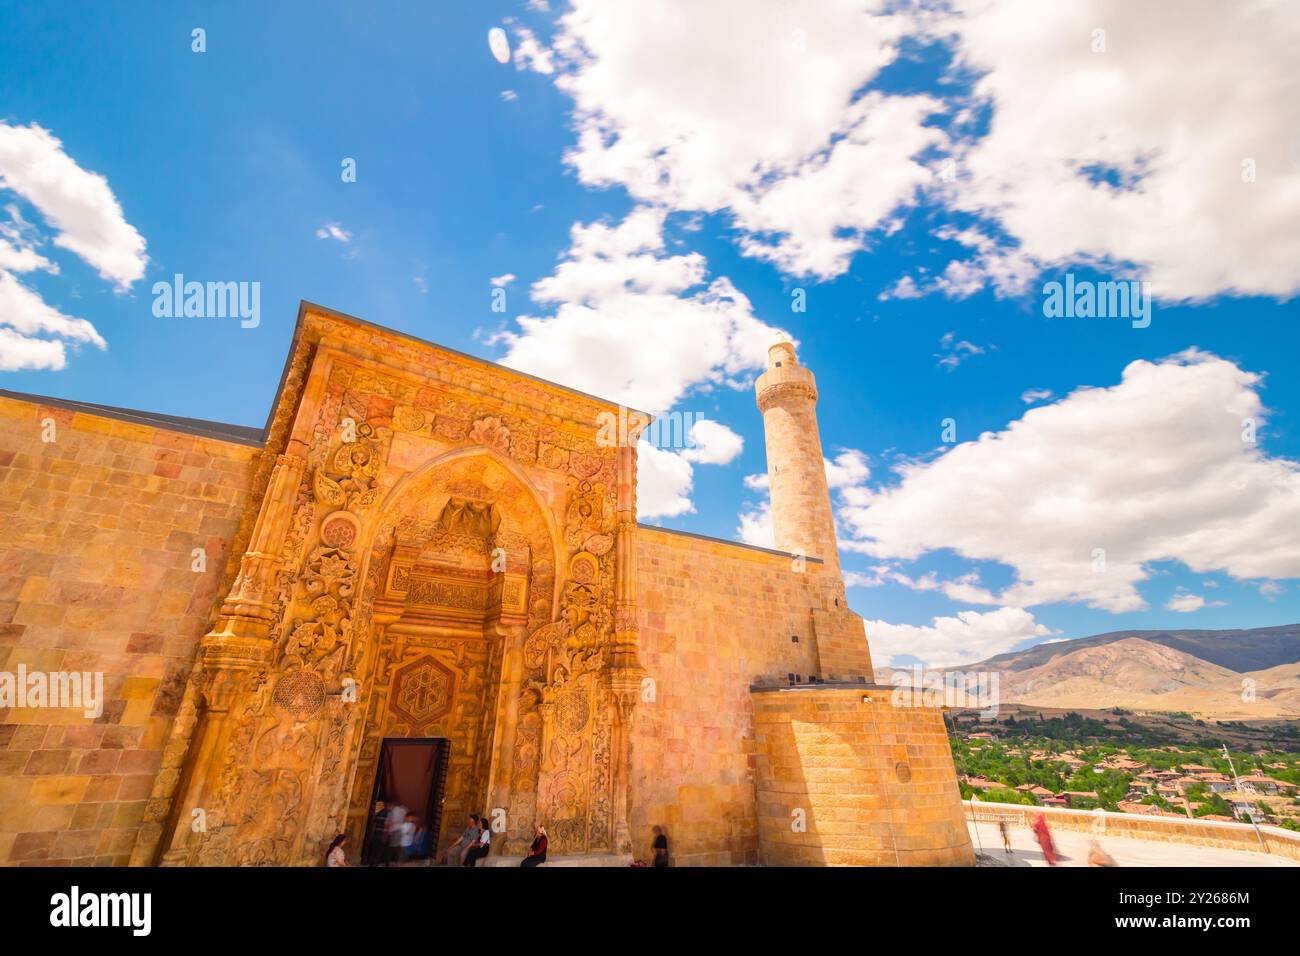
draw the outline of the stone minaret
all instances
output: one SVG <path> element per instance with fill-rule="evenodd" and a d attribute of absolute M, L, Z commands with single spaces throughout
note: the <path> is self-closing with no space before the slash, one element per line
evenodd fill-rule
<path fill-rule="evenodd" d="M 767 369 L 756 381 L 757 403 L 764 419 L 772 518 L 776 549 L 822 559 L 835 582 L 840 578 L 836 537 L 816 414 L 817 389 L 813 373 L 798 363 L 793 343 L 780 342 L 769 348 Z"/>

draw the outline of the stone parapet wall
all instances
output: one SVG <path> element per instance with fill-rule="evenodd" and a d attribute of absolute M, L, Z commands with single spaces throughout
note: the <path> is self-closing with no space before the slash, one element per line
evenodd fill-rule
<path fill-rule="evenodd" d="M 753 694 L 757 743 L 757 789 L 761 862 L 771 866 L 909 866 L 974 865 L 974 856 L 965 822 L 950 749 L 940 709 L 894 706 L 891 688 L 820 687 L 756 690 Z"/>
<path fill-rule="evenodd" d="M 990 803 L 969 800 L 965 802 L 967 817 L 979 822 L 996 822 L 1003 819 L 1016 826 L 1029 826 L 1038 814 L 1044 814 L 1050 828 L 1074 831 L 1089 831 L 1101 838 L 1109 836 L 1277 854 L 1289 859 L 1300 860 L 1300 833 L 1265 824 L 1256 829 L 1248 823 L 1217 821 L 1175 817 L 1164 817 L 1060 808 Z"/>

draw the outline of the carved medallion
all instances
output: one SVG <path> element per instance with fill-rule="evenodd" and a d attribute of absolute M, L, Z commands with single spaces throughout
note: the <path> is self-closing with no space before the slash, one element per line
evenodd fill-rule
<path fill-rule="evenodd" d="M 449 711 L 455 691 L 455 674 L 430 655 L 425 655 L 402 666 L 394 673 L 393 686 L 389 700 L 389 708 L 394 714 L 410 723 L 414 727 L 420 727 L 442 717 Z"/>
<path fill-rule="evenodd" d="M 598 562 L 595 556 L 587 552 L 579 552 L 573 556 L 570 562 L 570 572 L 572 580 L 580 584 L 591 584 L 596 580 L 598 573 Z"/>
<path fill-rule="evenodd" d="M 564 693 L 559 698 L 555 709 L 557 725 L 561 732 L 567 734 L 576 734 L 582 732 L 587 726 L 590 716 L 590 707 L 586 692 L 581 690 L 575 690 Z"/>
<path fill-rule="evenodd" d="M 331 514 L 322 520 L 320 536 L 323 543 L 334 548 L 345 548 L 350 549 L 355 543 L 360 531 L 360 523 L 356 516 L 347 511 L 339 511 Z"/>
<path fill-rule="evenodd" d="M 426 418 L 423 412 L 414 407 L 402 405 L 397 407 L 393 419 L 395 427 L 403 431 L 414 432 L 421 430 L 426 423 Z"/>
<path fill-rule="evenodd" d="M 288 674 L 280 680 L 276 687 L 272 698 L 275 706 L 285 711 L 298 721 L 305 721 L 314 717 L 324 704 L 326 694 L 324 684 L 318 676 L 308 671 L 300 670 Z"/>

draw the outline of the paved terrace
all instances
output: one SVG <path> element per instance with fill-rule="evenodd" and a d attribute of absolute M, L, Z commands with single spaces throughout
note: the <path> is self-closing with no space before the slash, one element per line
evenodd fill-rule
<path fill-rule="evenodd" d="M 1052 836 L 1058 851 L 1058 866 L 1086 866 L 1090 841 L 1096 838 L 1103 849 L 1121 866 L 1232 867 L 1297 867 L 1300 862 L 1275 854 L 1112 836 L 1052 828 Z M 1031 830 L 1023 825 L 1009 824 L 1013 854 L 1005 855 L 997 823 L 990 821 L 968 822 L 968 828 L 976 850 L 985 854 L 1009 865 L 1044 867 L 1048 865 Z"/>

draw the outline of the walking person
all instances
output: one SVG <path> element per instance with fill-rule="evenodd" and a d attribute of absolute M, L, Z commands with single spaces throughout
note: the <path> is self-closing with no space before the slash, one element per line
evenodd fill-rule
<path fill-rule="evenodd" d="M 391 809 L 388 815 L 386 829 L 386 843 L 387 847 L 386 860 L 387 865 L 394 865 L 401 862 L 402 840 L 407 813 L 406 807 L 398 802 Z"/>
<path fill-rule="evenodd" d="M 999 819 L 998 823 L 998 827 L 1003 843 L 1005 854 L 1012 855 L 1009 824 L 1005 819 Z"/>
<path fill-rule="evenodd" d="M 669 867 L 669 856 L 668 841 L 662 826 L 654 826 L 652 831 L 655 835 L 652 845 L 653 867 Z"/>
<path fill-rule="evenodd" d="M 1091 840 L 1087 863 L 1089 867 L 1113 867 L 1117 865 L 1115 861 L 1101 846 L 1097 840 Z"/>
<path fill-rule="evenodd" d="M 1044 814 L 1040 813 L 1037 817 L 1032 827 L 1043 854 L 1049 866 L 1057 866 L 1057 852 Z"/>
<path fill-rule="evenodd" d="M 401 865 L 409 861 L 413 852 L 416 832 L 418 828 L 418 818 L 408 814 L 398 828 L 398 847 L 397 862 Z"/>
<path fill-rule="evenodd" d="M 373 866 L 382 864 L 385 860 L 387 849 L 387 822 L 388 812 L 385 802 L 381 800 L 376 800 L 374 806 L 374 812 L 372 816 L 369 833 L 367 835 L 362 863 Z"/>
<path fill-rule="evenodd" d="M 529 854 L 520 863 L 520 867 L 535 867 L 545 862 L 548 843 L 547 834 L 543 825 L 537 824 L 534 837 Z"/>

